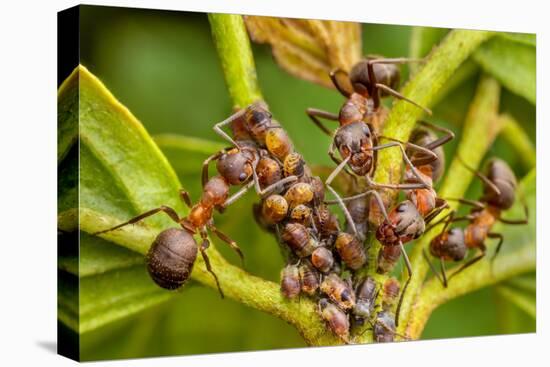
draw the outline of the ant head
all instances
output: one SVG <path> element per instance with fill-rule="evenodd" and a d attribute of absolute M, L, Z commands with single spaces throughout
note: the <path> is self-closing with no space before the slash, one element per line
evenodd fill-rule
<path fill-rule="evenodd" d="M 363 176 L 370 171 L 373 163 L 373 155 L 372 146 L 373 148 L 372 133 L 367 124 L 361 121 L 342 126 L 338 129 L 334 139 L 334 143 L 343 159 L 347 159 L 349 156 L 349 166 L 356 175 Z"/>
<path fill-rule="evenodd" d="M 369 68 L 371 68 L 376 83 L 381 83 L 393 89 L 398 87 L 400 79 L 400 72 L 398 67 L 394 64 L 389 64 L 375 63 L 369 65 L 373 60 L 380 57 L 373 56 L 362 60 L 355 64 L 351 70 L 349 76 L 355 92 L 364 96 L 368 96 L 369 92 L 373 91 L 373 82 L 369 73 Z M 383 91 L 381 91 L 381 96 L 386 96 L 387 94 Z"/>
<path fill-rule="evenodd" d="M 454 261 L 458 261 L 462 260 L 466 256 L 467 250 L 465 243 L 464 233 L 461 228 L 452 228 L 446 233 L 445 240 L 444 245 L 443 243 L 445 254 L 449 257 Z"/>
<path fill-rule="evenodd" d="M 501 194 L 496 193 L 494 189 L 487 185 L 484 188 L 484 201 L 501 209 L 509 209 L 513 204 L 515 200 L 515 192 L 517 185 L 517 181 L 515 175 L 506 162 L 500 159 L 494 158 L 488 162 L 487 167 L 488 179 L 497 187 Z"/>
<path fill-rule="evenodd" d="M 235 149 L 221 156 L 217 162 L 217 169 L 220 175 L 226 179 L 231 185 L 240 185 L 247 181 L 253 175 L 253 167 L 252 163 L 253 159 L 251 152 L 247 150 L 239 150 Z"/>
<path fill-rule="evenodd" d="M 390 214 L 390 219 L 395 225 L 395 232 L 397 236 L 401 238 L 403 242 L 418 238 L 424 233 L 425 227 L 425 223 L 423 218 L 414 204 L 409 200 L 405 200 L 397 205 Z"/>

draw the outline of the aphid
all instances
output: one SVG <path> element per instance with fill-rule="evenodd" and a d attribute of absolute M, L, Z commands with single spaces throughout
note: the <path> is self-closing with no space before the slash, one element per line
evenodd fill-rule
<path fill-rule="evenodd" d="M 300 154 L 296 152 L 291 152 L 293 153 L 288 154 L 284 160 L 283 164 L 283 168 L 285 177 L 294 176 L 300 177 L 304 175 L 305 166 L 305 162 Z"/>
<path fill-rule="evenodd" d="M 315 269 L 311 265 L 304 261 L 299 267 L 299 271 L 301 283 L 301 290 L 305 293 L 311 296 L 314 295 L 319 288 L 320 281 L 319 279 L 319 275 Z"/>
<path fill-rule="evenodd" d="M 325 298 L 320 298 L 318 305 L 318 311 L 320 316 L 325 322 L 328 327 L 332 332 L 346 343 L 348 344 L 350 343 L 349 336 L 349 331 L 350 327 L 349 318 L 347 314 L 335 305 Z"/>
<path fill-rule="evenodd" d="M 297 256 L 301 258 L 308 257 L 319 245 L 317 241 L 312 237 L 308 229 L 304 225 L 297 223 L 290 222 L 286 224 L 282 233 L 282 239 Z"/>
<path fill-rule="evenodd" d="M 383 286 L 382 307 L 384 310 L 388 310 L 392 309 L 395 305 L 397 301 L 399 295 L 400 287 L 399 281 L 394 277 L 390 277 L 384 282 Z"/>
<path fill-rule="evenodd" d="M 266 132 L 265 140 L 266 146 L 268 150 L 273 156 L 282 161 L 292 152 L 293 148 L 291 141 L 286 132 L 281 128 L 271 128 Z"/>
<path fill-rule="evenodd" d="M 293 208 L 301 204 L 306 204 L 312 201 L 314 196 L 313 190 L 311 185 L 303 182 L 299 182 L 294 184 L 288 189 L 284 195 L 285 198 L 288 203 L 290 208 Z"/>
<path fill-rule="evenodd" d="M 357 270 L 364 266 L 367 261 L 367 257 L 365 249 L 362 243 L 354 236 L 350 234 L 345 232 L 338 233 L 335 243 L 335 247 L 342 260 L 349 268 L 353 270 Z"/>
<path fill-rule="evenodd" d="M 323 273 L 327 273 L 333 268 L 334 264 L 334 258 L 332 252 L 324 246 L 315 248 L 311 255 L 311 261 L 314 267 L 318 270 Z"/>
<path fill-rule="evenodd" d="M 338 275 L 332 273 L 324 278 L 320 286 L 321 291 L 326 295 L 339 307 L 343 310 L 348 310 L 352 309 L 355 305 L 355 294 L 348 283 L 341 279 Z"/>
<path fill-rule="evenodd" d="M 484 191 L 480 201 L 475 201 L 463 199 L 456 199 L 461 203 L 473 206 L 470 213 L 463 217 L 454 217 L 454 211 L 432 226 L 434 226 L 444 221 L 445 225 L 439 235 L 432 239 L 430 246 L 430 251 L 433 256 L 440 259 L 441 271 L 440 277 L 425 252 L 424 255 L 434 272 L 446 287 L 450 279 L 483 258 L 486 254 L 485 242 L 487 238 L 494 238 L 499 240 L 492 261 L 496 258 L 501 248 L 504 239 L 502 234 L 491 231 L 494 224 L 498 221 L 507 224 L 526 224 L 528 220 L 528 208 L 524 204 L 525 218 L 518 220 L 505 219 L 501 217 L 502 211 L 509 209 L 515 203 L 515 193 L 517 185 L 516 177 L 505 161 L 495 158 L 487 164 L 487 176 L 470 168 L 484 183 Z M 468 249 L 477 249 L 480 253 L 468 261 L 447 278 L 444 263 L 448 261 L 460 261 L 466 257 Z M 465 220 L 469 222 L 466 228 L 447 228 L 451 223 Z"/>
<path fill-rule="evenodd" d="M 290 219 L 295 222 L 305 225 L 308 225 L 312 220 L 312 209 L 304 204 L 302 204 L 295 206 L 291 211 L 290 215 Z"/>
<path fill-rule="evenodd" d="M 282 270 L 281 275 L 281 292 L 283 296 L 289 299 L 293 299 L 299 295 L 301 290 L 300 277 L 300 273 L 297 265 L 293 265 L 289 264 Z"/>
<path fill-rule="evenodd" d="M 327 238 L 337 234 L 340 230 L 337 217 L 331 212 L 326 205 L 322 204 L 323 205 L 318 206 L 314 212 L 314 220 L 315 226 L 321 238 Z"/>
<path fill-rule="evenodd" d="M 369 202 L 363 198 L 360 198 L 348 201 L 347 208 L 358 233 L 358 238 L 365 239 L 367 235 L 369 227 L 368 221 L 369 213 Z M 354 233 L 350 223 L 346 222 L 346 233 Z"/>
<path fill-rule="evenodd" d="M 393 342 L 396 334 L 396 330 L 395 317 L 391 315 L 390 311 L 383 311 L 378 313 L 373 329 L 374 340 L 379 343 L 384 342 Z"/>
<path fill-rule="evenodd" d="M 282 180 L 283 178 L 283 173 L 281 165 L 274 159 L 273 159 L 265 155 L 260 158 L 256 167 L 256 173 L 258 178 L 259 186 L 263 189 L 272 185 Z M 284 187 L 280 185 L 279 191 L 284 189 Z M 277 192 L 274 189 L 273 192 Z"/>
<path fill-rule="evenodd" d="M 364 321 L 370 319 L 374 310 L 375 302 L 379 290 L 376 282 L 372 277 L 368 277 L 363 281 L 362 281 L 356 289 L 356 303 L 353 309 L 354 320 L 357 325 L 362 325 Z"/>
<path fill-rule="evenodd" d="M 279 222 L 286 218 L 288 211 L 288 204 L 285 198 L 279 195 L 271 195 L 262 202 L 261 215 L 265 222 L 269 224 L 274 224 Z"/>

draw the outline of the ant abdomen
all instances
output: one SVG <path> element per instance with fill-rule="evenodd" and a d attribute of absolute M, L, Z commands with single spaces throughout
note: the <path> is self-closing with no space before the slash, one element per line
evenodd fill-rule
<path fill-rule="evenodd" d="M 350 71 L 349 77 L 354 89 L 357 93 L 364 94 L 372 89 L 371 79 L 368 72 L 368 63 L 373 58 L 367 58 L 356 63 Z M 393 89 L 398 89 L 400 81 L 400 71 L 397 65 L 393 64 L 387 64 L 377 63 L 372 65 L 373 72 L 377 83 L 383 84 Z M 390 95 L 383 90 L 379 90 L 381 97 Z"/>
<path fill-rule="evenodd" d="M 496 193 L 492 188 L 487 185 L 484 188 L 484 196 L 482 200 L 502 210 L 507 210 L 515 203 L 515 193 L 517 185 L 517 181 L 514 173 L 506 162 L 498 158 L 494 158 L 488 163 L 487 170 L 487 178 L 499 189 L 500 194 Z"/>
<path fill-rule="evenodd" d="M 196 242 L 190 233 L 185 230 L 175 228 L 171 228 L 161 232 L 156 238 L 149 250 L 146 258 L 148 271 L 153 281 L 161 287 L 167 289 L 172 290 L 180 288 L 188 279 L 193 267 L 197 254 L 197 246 Z"/>

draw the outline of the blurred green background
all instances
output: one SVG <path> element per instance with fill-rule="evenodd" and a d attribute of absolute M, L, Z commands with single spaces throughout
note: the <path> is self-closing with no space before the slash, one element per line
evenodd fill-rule
<path fill-rule="evenodd" d="M 232 108 L 212 40 L 206 14 L 196 13 L 81 6 L 81 63 L 102 80 L 115 96 L 132 111 L 152 135 L 170 133 L 221 141 L 212 131 L 213 124 L 227 117 Z M 191 283 L 169 301 L 81 336 L 81 358 L 86 360 L 254 350 L 306 346 L 292 327 L 273 317 L 229 300 L 220 300 L 216 291 Z M 334 91 L 292 77 L 276 65 L 267 46 L 253 45 L 260 86 L 275 116 L 288 131 L 296 146 L 309 164 L 331 164 L 326 153 L 330 140 L 310 123 L 304 112 L 307 106 L 336 111 L 342 103 L 342 97 Z M 494 289 L 487 288 L 455 300 L 439 308 L 432 316 L 423 335 L 423 339 L 535 331 L 535 321 L 509 302 L 504 301 Z M 219 227 L 239 243 L 247 257 L 247 271 L 277 282 L 283 262 L 274 239 L 262 231 L 252 222 L 251 205 L 256 199 L 252 193 L 215 218 Z M 363 45 L 365 54 L 381 54 L 389 57 L 408 56 L 411 27 L 404 26 L 367 24 L 363 26 Z M 453 128 L 460 139 L 460 127 L 478 79 L 477 72 L 434 108 L 433 122 Z M 199 167 L 206 154 L 198 153 L 183 157 L 166 145 L 161 147 L 177 171 L 183 185 L 196 200 L 200 192 Z M 501 109 L 515 115 L 535 141 L 535 108 L 522 98 L 503 90 Z M 520 177 L 526 172 L 517 156 L 499 138 L 490 153 L 501 156 L 512 165 Z M 224 247 L 217 246 L 230 261 L 237 263 L 235 255 Z M 474 198 L 481 188 L 474 184 L 469 195 Z M 452 153 L 457 140 L 446 147 L 447 153 Z"/>

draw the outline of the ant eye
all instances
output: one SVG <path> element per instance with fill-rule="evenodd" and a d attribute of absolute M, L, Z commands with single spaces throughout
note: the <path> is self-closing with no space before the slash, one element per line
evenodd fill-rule
<path fill-rule="evenodd" d="M 247 174 L 243 172 L 239 175 L 239 180 L 242 182 L 243 181 L 247 178 Z"/>
<path fill-rule="evenodd" d="M 402 213 L 406 211 L 406 205 L 402 204 L 397 207 L 397 212 Z"/>

